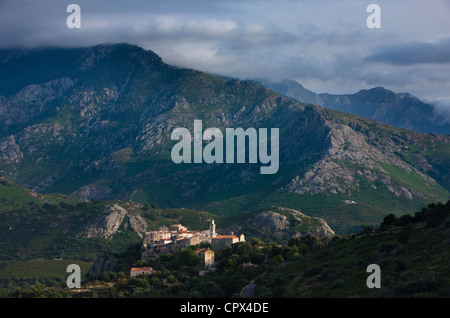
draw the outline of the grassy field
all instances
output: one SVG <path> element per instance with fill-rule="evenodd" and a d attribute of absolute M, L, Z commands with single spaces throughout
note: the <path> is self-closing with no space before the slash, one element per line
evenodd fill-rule
<path fill-rule="evenodd" d="M 86 274 L 92 264 L 91 262 L 87 262 L 76 260 L 34 260 L 32 261 L 18 262 L 4 263 L 0 265 L 0 279 L 11 278 L 34 278 L 38 279 L 51 278 L 66 279 L 71 273 L 66 273 L 67 265 L 74 264 L 80 265 L 82 277 Z"/>

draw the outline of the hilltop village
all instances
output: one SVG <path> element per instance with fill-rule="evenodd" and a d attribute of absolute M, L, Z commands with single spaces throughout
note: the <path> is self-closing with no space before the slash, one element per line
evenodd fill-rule
<path fill-rule="evenodd" d="M 205 242 L 211 244 L 211 248 L 199 248 L 194 251 L 200 258 L 200 264 L 204 267 L 211 267 L 214 263 L 214 250 L 221 250 L 226 248 L 237 242 L 245 242 L 245 237 L 243 233 L 237 236 L 232 232 L 228 235 L 218 235 L 216 232 L 216 224 L 212 218 L 209 229 L 202 231 L 190 231 L 184 226 L 180 224 L 175 224 L 168 227 L 160 227 L 158 231 L 145 232 L 142 244 L 142 249 L 141 260 L 145 261 L 160 258 L 158 256 L 170 253 L 177 254 L 182 250 Z M 151 274 L 151 268 L 132 268 L 131 272 L 131 276 L 135 276 L 141 274 Z"/>

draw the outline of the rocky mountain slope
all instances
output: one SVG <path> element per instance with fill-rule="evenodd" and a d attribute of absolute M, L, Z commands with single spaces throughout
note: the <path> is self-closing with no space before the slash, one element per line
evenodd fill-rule
<path fill-rule="evenodd" d="M 0 178 L 0 266 L 5 262 L 38 259 L 74 259 L 92 261 L 103 255 L 106 251 L 117 253 L 125 250 L 131 243 L 140 245 L 145 231 L 156 230 L 161 226 L 181 223 L 193 230 L 204 230 L 209 228 L 211 218 L 215 218 L 218 233 L 228 234 L 231 229 L 245 234 L 248 239 L 256 238 L 268 242 L 272 241 L 287 242 L 290 238 L 311 234 L 318 237 L 329 237 L 335 234 L 323 220 L 307 216 L 298 211 L 279 207 L 249 213 L 226 216 L 217 216 L 206 212 L 183 209 L 161 209 L 153 205 L 122 201 L 102 202 L 87 202 L 81 199 L 59 195 L 39 194 L 15 184 L 4 178 Z"/>
<path fill-rule="evenodd" d="M 325 246 L 304 254 L 300 259 L 281 266 L 255 279 L 254 297 L 280 297 L 299 298 L 308 297 L 401 298 L 432 298 L 449 296 L 450 277 L 447 262 L 449 256 L 450 230 L 450 200 L 445 204 L 432 204 L 411 216 L 410 214 L 397 218 L 390 216 L 385 218 L 377 230 L 368 230 Z M 381 266 L 380 288 L 367 288 L 366 281 L 371 273 L 366 270 L 371 263 Z M 292 247 L 300 242 L 291 242 Z"/>
<path fill-rule="evenodd" d="M 167 65 L 155 53 L 127 44 L 118 44 L 76 49 L 9 50 L 0 52 L 0 173 L 15 182 L 37 192 L 57 192 L 86 199 L 109 200 L 121 199 L 144 203 L 155 202 L 164 207 L 187 207 L 224 215 L 253 211 L 271 206 L 282 206 L 302 211 L 309 215 L 323 218 L 337 233 L 344 233 L 365 224 L 376 224 L 389 212 L 401 213 L 412 210 L 433 201 L 447 200 L 450 188 L 450 137 L 416 132 L 397 128 L 363 118 L 314 105 L 305 105 L 270 90 L 253 81 L 230 80 L 187 69 L 181 69 Z M 186 127 L 192 132 L 194 119 L 203 119 L 203 127 L 232 128 L 280 128 L 280 169 L 275 175 L 263 175 L 259 173 L 260 164 L 174 164 L 170 158 L 170 151 L 175 143 L 169 137 L 175 127 Z"/>
<path fill-rule="evenodd" d="M 232 229 L 238 233 L 246 233 L 246 236 L 259 238 L 265 241 L 274 241 L 287 243 L 292 238 L 310 235 L 320 238 L 331 238 L 336 234 L 323 219 L 308 216 L 301 212 L 293 209 L 278 207 L 272 207 L 267 209 L 253 213 L 241 221 L 236 223 Z"/>
<path fill-rule="evenodd" d="M 112 204 L 104 208 L 101 215 L 97 216 L 95 220 L 85 226 L 81 232 L 76 237 L 91 238 L 99 238 L 97 237 L 109 238 L 115 235 L 123 223 L 126 230 L 129 228 L 134 232 L 142 239 L 146 230 L 148 225 L 146 220 L 140 215 L 129 215 L 126 210 L 117 204 Z M 125 217 L 126 219 L 126 223 L 124 223 Z"/>
<path fill-rule="evenodd" d="M 354 94 L 339 95 L 324 93 L 318 94 L 305 88 L 299 83 L 293 80 L 286 79 L 279 82 L 261 81 L 265 86 L 274 90 L 283 95 L 291 97 L 303 103 L 315 103 L 327 108 L 335 109 L 341 111 L 354 114 L 383 122 L 394 126 L 427 133 L 450 134 L 450 123 L 447 122 L 436 113 L 433 106 L 422 101 L 413 95 L 406 93 L 395 93 L 382 87 L 377 87 L 367 90 L 361 90 Z"/>

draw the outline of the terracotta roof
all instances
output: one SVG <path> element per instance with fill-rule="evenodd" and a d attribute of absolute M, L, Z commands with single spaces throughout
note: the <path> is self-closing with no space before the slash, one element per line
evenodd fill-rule
<path fill-rule="evenodd" d="M 138 267 L 135 267 L 131 268 L 132 273 L 134 271 L 146 271 L 150 272 L 154 270 L 153 269 L 152 267 L 144 267 L 140 268 Z"/>
<path fill-rule="evenodd" d="M 237 236 L 233 235 L 219 235 L 213 238 L 214 239 L 229 239 L 231 238 L 236 239 L 240 239 Z"/>

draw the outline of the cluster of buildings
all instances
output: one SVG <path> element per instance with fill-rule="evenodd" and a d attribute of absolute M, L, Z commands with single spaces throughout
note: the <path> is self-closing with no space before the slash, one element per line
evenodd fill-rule
<path fill-rule="evenodd" d="M 142 260 L 156 259 L 161 255 L 169 253 L 176 254 L 182 250 L 199 244 L 203 242 L 210 243 L 212 250 L 208 248 L 201 248 L 194 250 L 200 258 L 201 266 L 208 267 L 214 264 L 214 250 L 220 250 L 228 247 L 235 243 L 245 241 L 244 235 L 237 236 L 232 233 L 229 235 L 218 235 L 216 232 L 216 225 L 212 218 L 209 229 L 202 231 L 190 231 L 181 224 L 175 224 L 168 227 L 160 227 L 158 231 L 154 231 L 146 232 L 144 237 L 142 246 L 143 250 L 141 257 Z"/>

